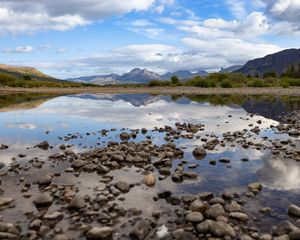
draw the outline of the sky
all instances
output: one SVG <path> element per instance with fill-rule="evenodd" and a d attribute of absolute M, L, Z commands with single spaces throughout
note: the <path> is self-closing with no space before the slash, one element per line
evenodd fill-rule
<path fill-rule="evenodd" d="M 121 74 L 127 72 L 136 67 L 145 68 L 162 74 L 171 71 L 185 70 L 196 71 L 202 70 L 215 71 L 223 67 L 244 64 L 249 60 L 289 48 L 300 48 L 300 0 L 83 0 L 0 0 L 0 63 L 21 66 L 30 66 L 35 67 L 47 74 L 62 79 L 74 77 L 115 73 Z"/>

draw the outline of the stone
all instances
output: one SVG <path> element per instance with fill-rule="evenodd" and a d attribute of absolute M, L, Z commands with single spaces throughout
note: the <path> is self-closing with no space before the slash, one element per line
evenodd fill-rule
<path fill-rule="evenodd" d="M 242 209 L 241 205 L 234 201 L 233 200 L 230 204 L 226 205 L 226 210 L 229 212 L 240 212 Z"/>
<path fill-rule="evenodd" d="M 198 233 L 203 234 L 205 234 L 209 232 L 210 230 L 210 226 L 208 222 L 206 221 L 199 223 L 196 227 Z"/>
<path fill-rule="evenodd" d="M 53 221 L 59 221 L 64 218 L 62 217 L 64 216 L 62 212 L 58 211 L 56 211 L 54 212 L 45 214 L 43 218 L 44 220 Z"/>
<path fill-rule="evenodd" d="M 200 160 L 206 157 L 207 153 L 205 149 L 201 147 L 198 147 L 193 150 L 193 155 L 196 159 Z"/>
<path fill-rule="evenodd" d="M 178 240 L 196 240 L 197 238 L 190 232 L 188 232 L 182 229 L 178 229 L 176 230 L 172 233 L 175 239 Z"/>
<path fill-rule="evenodd" d="M 150 231 L 151 229 L 150 225 L 146 220 L 142 220 L 138 222 L 137 222 L 133 228 L 131 230 L 129 235 L 132 237 L 133 237 L 140 240 L 144 239 Z"/>
<path fill-rule="evenodd" d="M 200 212 L 192 212 L 188 214 L 187 215 L 185 218 L 186 221 L 194 223 L 198 223 L 202 221 L 203 221 L 204 217 L 203 216 Z"/>
<path fill-rule="evenodd" d="M 124 141 L 128 141 L 130 139 L 130 135 L 128 133 L 124 132 L 123 131 L 120 135 L 120 139 Z"/>
<path fill-rule="evenodd" d="M 220 204 L 215 204 L 211 206 L 210 206 L 206 212 L 205 215 L 209 218 L 215 219 L 219 216 L 223 216 L 225 215 L 225 211 L 222 205 Z"/>
<path fill-rule="evenodd" d="M 0 222 L 0 239 L 10 240 L 10 239 L 14 240 L 18 240 L 19 238 L 20 233 L 16 226 L 11 223 Z"/>
<path fill-rule="evenodd" d="M 106 227 L 94 227 L 87 232 L 86 234 L 86 238 L 89 240 L 107 239 L 111 239 L 114 231 L 114 229 L 110 227 L 104 226 Z"/>
<path fill-rule="evenodd" d="M 35 146 L 36 147 L 41 149 L 46 150 L 48 149 L 50 145 L 49 144 L 47 141 L 44 141 L 40 143 Z"/>
<path fill-rule="evenodd" d="M 289 233 L 289 239 L 292 240 L 299 240 L 300 238 L 300 230 L 295 230 Z"/>
<path fill-rule="evenodd" d="M 278 236 L 286 234 L 288 234 L 293 231 L 299 230 L 295 225 L 290 222 L 286 220 L 284 221 L 283 221 L 278 224 L 274 227 L 272 232 L 273 232 L 274 235 Z"/>
<path fill-rule="evenodd" d="M 9 148 L 7 145 L 1 144 L 0 145 L 0 150 L 5 150 Z"/>
<path fill-rule="evenodd" d="M 120 182 L 115 183 L 115 187 L 123 193 L 128 193 L 130 191 L 130 187 L 129 184 L 123 181 L 118 181 Z"/>
<path fill-rule="evenodd" d="M 46 186 L 51 184 L 52 182 L 52 176 L 50 174 L 46 174 L 46 175 L 40 177 L 38 181 L 39 186 Z"/>
<path fill-rule="evenodd" d="M 0 197 L 0 208 L 7 207 L 9 207 L 14 201 L 14 199 L 9 197 Z"/>
<path fill-rule="evenodd" d="M 144 176 L 144 182 L 147 186 L 151 187 L 155 185 L 155 180 L 156 182 L 155 177 L 155 175 L 151 173 Z"/>
<path fill-rule="evenodd" d="M 262 189 L 262 184 L 257 182 L 253 182 L 255 183 L 251 183 L 248 185 L 248 189 L 251 191 L 261 191 Z"/>
<path fill-rule="evenodd" d="M 225 158 L 221 158 L 220 157 L 219 162 L 224 163 L 229 163 L 232 161 L 228 158 L 223 157 Z"/>
<path fill-rule="evenodd" d="M 190 210 L 195 212 L 199 212 L 204 213 L 206 211 L 207 207 L 203 204 L 201 200 L 197 199 L 195 200 L 190 204 L 189 209 Z"/>
<path fill-rule="evenodd" d="M 264 234 L 260 236 L 259 239 L 260 240 L 272 240 L 272 236 L 269 234 Z"/>
<path fill-rule="evenodd" d="M 75 160 L 71 165 L 72 168 L 76 169 L 83 168 L 81 167 L 85 166 L 86 162 L 82 160 L 78 159 L 79 160 Z"/>
<path fill-rule="evenodd" d="M 229 215 L 229 217 L 236 219 L 240 221 L 248 221 L 249 219 L 248 215 L 244 213 L 240 212 L 231 212 Z"/>
<path fill-rule="evenodd" d="M 33 202 L 35 203 L 36 207 L 47 207 L 51 205 L 53 201 L 53 197 L 48 193 L 43 193 L 37 197 Z"/>
<path fill-rule="evenodd" d="M 291 204 L 293 205 L 289 205 L 288 210 L 288 214 L 292 216 L 299 217 L 300 217 L 300 207 L 297 206 L 297 205 Z"/>
<path fill-rule="evenodd" d="M 210 227 L 210 233 L 214 235 L 215 236 L 219 237 L 223 237 L 227 236 L 234 237 L 236 236 L 234 229 L 228 224 L 224 222 L 218 222 L 210 220 L 207 220 Z"/>
<path fill-rule="evenodd" d="M 76 209 L 78 210 L 86 207 L 86 203 L 83 197 L 79 195 L 75 195 L 75 196 L 71 201 L 68 206 L 69 209 Z"/>

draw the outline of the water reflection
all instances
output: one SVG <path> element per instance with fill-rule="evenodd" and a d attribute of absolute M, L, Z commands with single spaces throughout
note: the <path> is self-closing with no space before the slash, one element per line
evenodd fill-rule
<path fill-rule="evenodd" d="M 11 147 L 7 150 L 1 151 L 1 161 L 7 164 L 20 153 L 26 153 L 29 159 L 34 156 L 45 157 L 47 153 L 31 148 L 42 141 L 47 140 L 54 148 L 52 152 L 57 151 L 59 145 L 65 143 L 64 136 L 71 134 L 76 134 L 77 138 L 72 138 L 67 142 L 74 145 L 73 149 L 80 151 L 86 148 L 101 146 L 112 140 L 118 140 L 118 134 L 121 128 L 134 129 L 143 127 L 150 129 L 167 125 L 173 126 L 176 122 L 183 122 L 200 123 L 205 125 L 205 131 L 196 134 L 200 137 L 192 140 L 175 140 L 176 145 L 185 149 L 185 158 L 192 164 L 200 164 L 196 170 L 200 175 L 198 183 L 191 182 L 178 185 L 178 191 L 189 192 L 210 191 L 221 192 L 225 189 L 238 189 L 253 181 L 263 181 L 265 186 L 271 189 L 286 190 L 299 189 L 300 169 L 297 163 L 279 159 L 273 159 L 269 151 L 265 150 L 244 149 L 238 146 L 231 146 L 227 144 L 210 152 L 206 158 L 200 162 L 194 159 L 191 152 L 194 147 L 203 144 L 201 138 L 214 134 L 221 137 L 223 133 L 250 129 L 248 124 L 258 125 L 256 121 L 261 120 L 261 133 L 257 135 L 248 131 L 249 140 L 256 142 L 264 142 L 263 136 L 273 139 L 279 137 L 269 126 L 277 124 L 276 120 L 283 114 L 298 108 L 299 98 L 254 97 L 224 96 L 156 96 L 145 94 L 77 94 L 79 95 L 61 96 L 50 99 L 46 96 L 22 97 L 18 95 L 15 100 L 11 95 L 6 101 L 2 96 L 2 107 L 11 106 L 21 106 L 22 99 L 27 99 L 30 104 L 25 104 L 25 109 L 13 108 L 6 112 L 0 112 L 0 125 L 1 129 L 0 142 Z M 156 132 L 148 132 L 154 138 L 154 143 L 161 144 L 165 142 L 164 135 Z M 109 132 L 107 136 L 102 136 L 98 131 L 117 127 L 117 131 Z M 218 158 L 227 157 L 231 159 L 231 163 L 227 165 L 219 163 Z M 138 134 L 136 141 L 144 140 L 146 135 Z M 212 159 L 217 161 L 217 165 L 213 166 L 208 163 Z M 259 113 L 259 116 L 250 117 L 248 113 Z M 244 158 L 250 159 L 247 163 L 240 161 Z"/>

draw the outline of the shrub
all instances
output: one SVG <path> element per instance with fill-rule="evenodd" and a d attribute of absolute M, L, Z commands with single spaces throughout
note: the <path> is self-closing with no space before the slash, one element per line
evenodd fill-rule
<path fill-rule="evenodd" d="M 281 87 L 284 88 L 289 88 L 290 85 L 289 82 L 285 81 L 281 83 Z"/>
<path fill-rule="evenodd" d="M 226 79 L 222 81 L 220 85 L 222 88 L 232 88 L 233 86 L 230 80 Z"/>
<path fill-rule="evenodd" d="M 160 86 L 161 85 L 161 81 L 157 80 L 151 80 L 148 84 L 150 87 L 155 86 Z"/>
<path fill-rule="evenodd" d="M 196 81 L 194 86 L 204 88 L 209 88 L 211 85 L 209 80 L 205 79 L 201 79 L 197 81 Z"/>
<path fill-rule="evenodd" d="M 177 85 L 180 83 L 180 79 L 176 76 L 175 75 L 171 77 L 171 80 L 172 84 Z"/>
<path fill-rule="evenodd" d="M 265 87 L 265 84 L 263 80 L 259 79 L 255 79 L 249 83 L 248 86 L 251 87 Z"/>

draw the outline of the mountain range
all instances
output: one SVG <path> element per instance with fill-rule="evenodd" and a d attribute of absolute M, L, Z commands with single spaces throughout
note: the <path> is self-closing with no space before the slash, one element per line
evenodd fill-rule
<path fill-rule="evenodd" d="M 175 75 L 182 80 L 186 80 L 192 78 L 196 76 L 206 76 L 208 73 L 205 71 L 201 70 L 195 73 L 188 71 L 183 71 L 169 72 L 165 74 L 161 75 L 155 72 L 145 69 L 135 68 L 129 72 L 122 75 L 114 74 L 89 76 L 85 77 L 73 78 L 66 79 L 67 81 L 82 82 L 97 84 L 104 85 L 109 84 L 113 84 L 136 83 L 147 83 L 152 80 L 170 80 L 171 77 Z"/>
<path fill-rule="evenodd" d="M 249 75 L 248 74 L 253 76 L 257 74 L 261 76 L 262 75 L 267 72 L 275 72 L 279 75 L 283 74 L 287 69 L 287 68 L 293 64 L 297 67 L 300 62 L 300 49 L 288 49 L 276 53 L 268 55 L 262 58 L 255 59 L 247 62 L 243 67 L 236 71 L 244 74 Z"/>
<path fill-rule="evenodd" d="M 68 81 L 89 83 L 102 85 L 134 83 L 147 83 L 152 80 L 169 80 L 174 75 L 183 81 L 198 76 L 205 76 L 209 73 L 202 70 L 194 73 L 190 71 L 185 70 L 167 73 L 162 75 L 147 69 L 136 68 L 122 75 L 115 74 L 87 76 L 65 79 Z M 282 51 L 249 61 L 244 65 L 237 65 L 226 68 L 222 68 L 219 72 L 222 73 L 237 72 L 252 76 L 257 74 L 261 76 L 265 73 L 275 71 L 279 76 L 286 71 L 288 67 L 294 64 L 296 69 L 297 69 L 300 62 L 300 49 L 287 49 Z M 30 67 L 20 67 L 0 64 L 0 74 L 7 74 L 18 78 L 22 78 L 26 75 L 30 75 L 31 79 L 38 80 L 58 81 L 59 80 L 45 74 L 34 68 Z"/>

